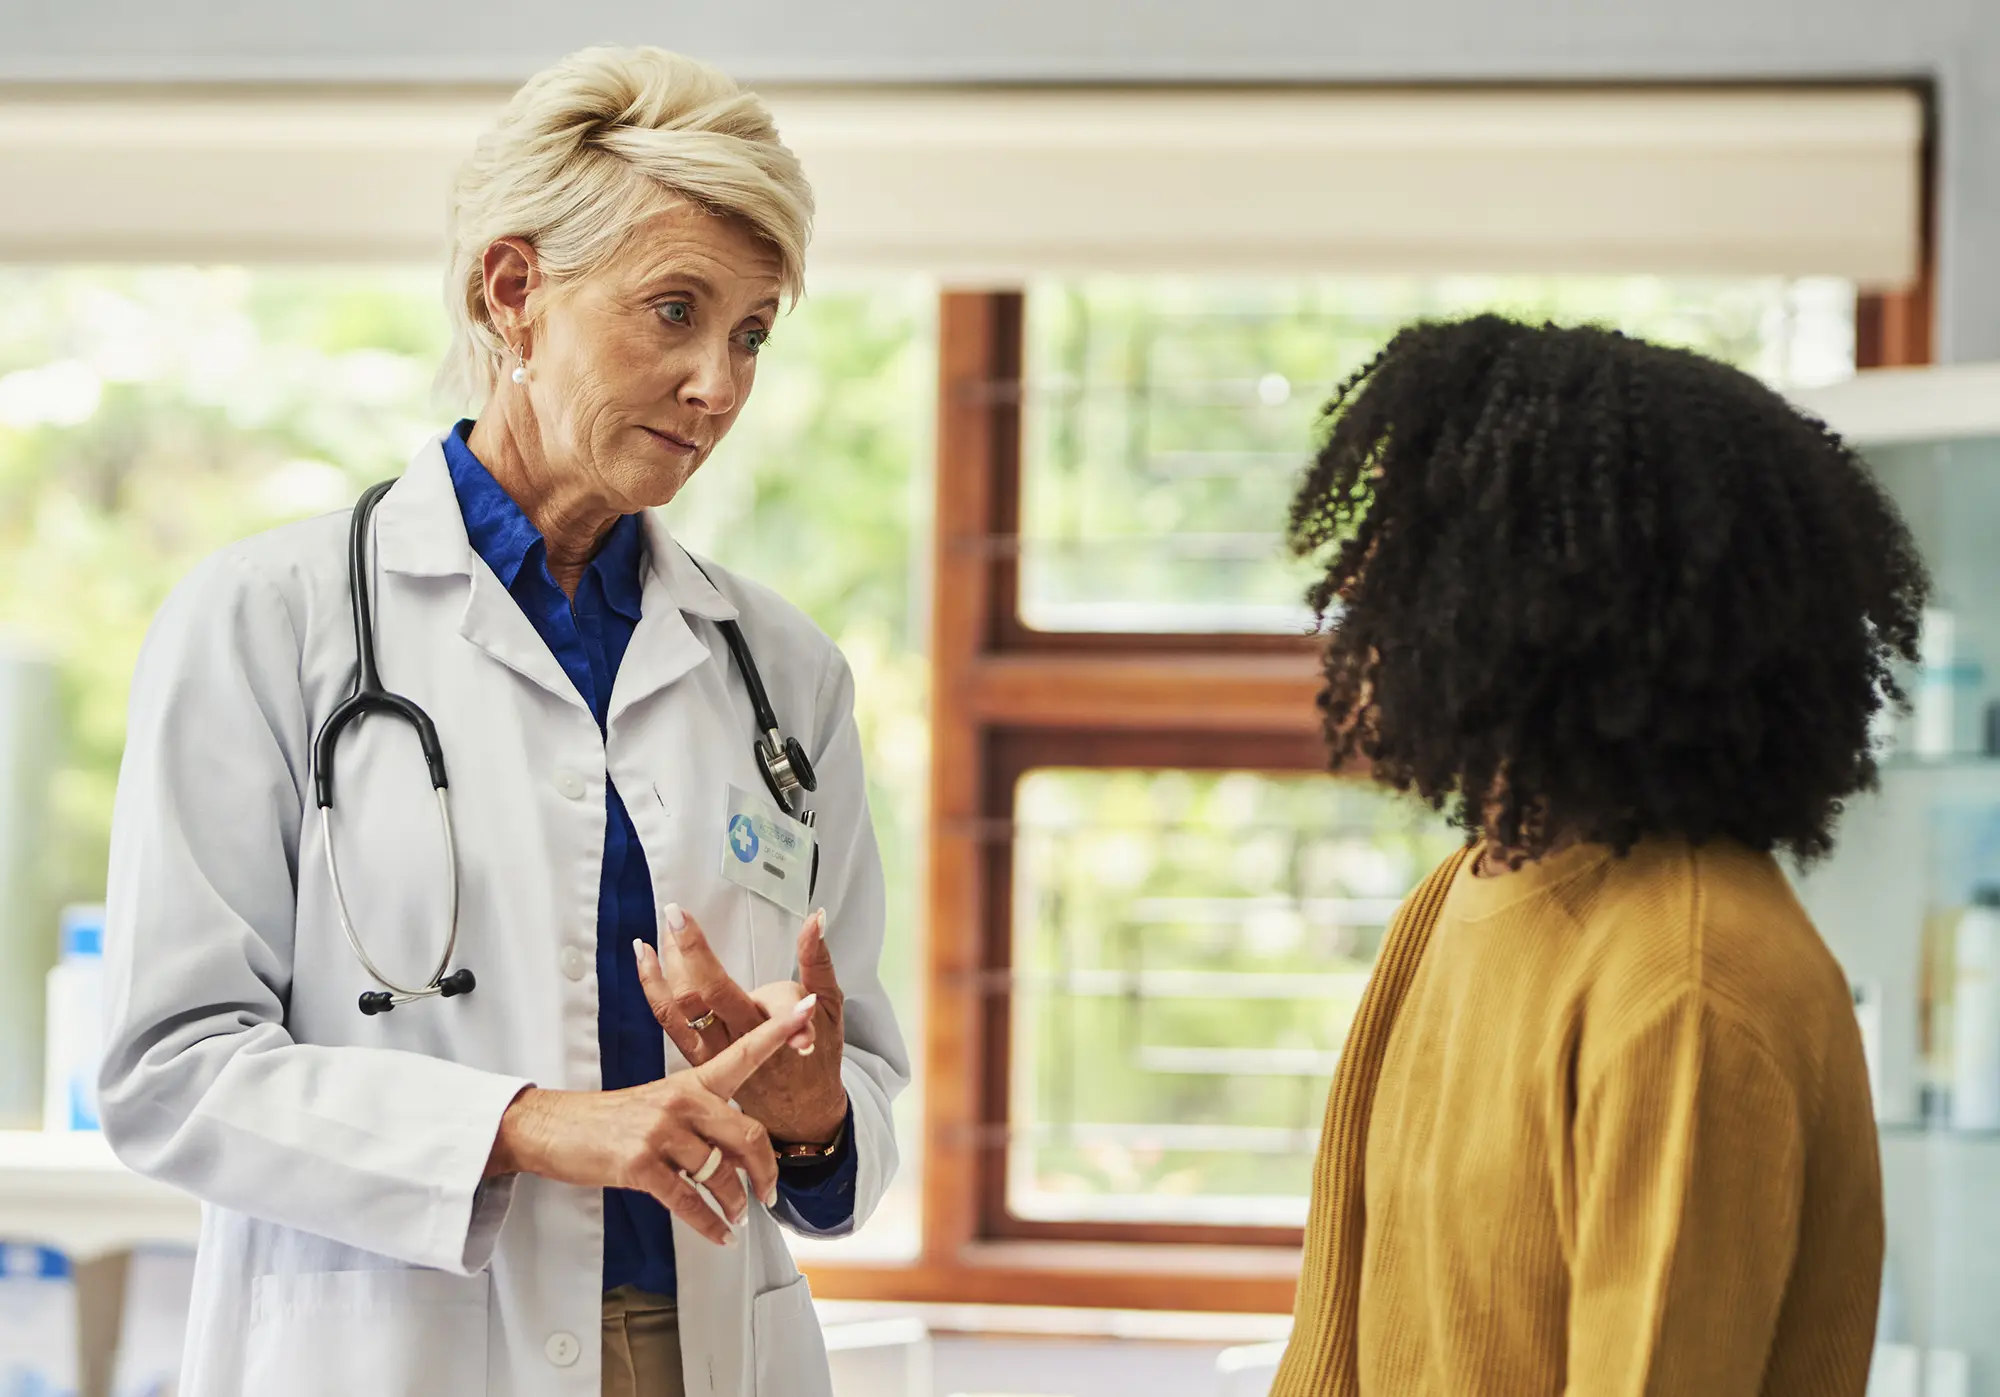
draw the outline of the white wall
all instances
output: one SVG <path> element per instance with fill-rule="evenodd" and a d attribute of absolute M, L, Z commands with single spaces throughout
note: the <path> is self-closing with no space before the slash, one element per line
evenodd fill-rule
<path fill-rule="evenodd" d="M 1313 81 L 1923 79 L 1937 82 L 1940 150 L 1941 351 L 1947 359 L 2000 359 L 2000 0 L 1285 0 L 1009 0 L 773 0 L 743 5 L 665 0 L 349 0 L 334 6 L 252 0 L 0 0 L 0 81 L 514 81 L 570 48 L 593 42 L 657 42 L 698 54 L 752 81 L 901 82 Z"/>

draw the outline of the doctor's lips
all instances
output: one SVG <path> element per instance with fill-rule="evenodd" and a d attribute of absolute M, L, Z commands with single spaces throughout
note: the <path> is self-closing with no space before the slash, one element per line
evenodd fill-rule
<path fill-rule="evenodd" d="M 642 426 L 642 429 L 670 451 L 690 455 L 696 454 L 700 449 L 693 441 L 672 432 Z"/>

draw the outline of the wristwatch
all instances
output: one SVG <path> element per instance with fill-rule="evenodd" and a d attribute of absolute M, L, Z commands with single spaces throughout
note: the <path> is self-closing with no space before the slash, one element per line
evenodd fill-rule
<path fill-rule="evenodd" d="M 780 1165 L 804 1166 L 823 1163 L 838 1154 L 844 1141 L 846 1126 L 844 1121 L 830 1141 L 820 1144 L 788 1144 L 773 1142 L 773 1149 Z"/>

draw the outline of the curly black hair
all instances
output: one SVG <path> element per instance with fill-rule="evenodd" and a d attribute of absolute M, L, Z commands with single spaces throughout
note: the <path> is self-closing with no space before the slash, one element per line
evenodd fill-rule
<path fill-rule="evenodd" d="M 1590 327 L 1534 326 L 1489 315 L 1408 326 L 1335 393 L 1321 421 L 1326 436 L 1291 505 L 1290 539 L 1297 554 L 1325 558 L 1325 573 L 1307 595 L 1328 636 L 1320 701 L 1334 769 L 1365 756 L 1379 782 L 1415 794 L 1519 860 L 1574 839 L 1624 851 L 1648 836 L 1729 840 L 1809 861 L 1829 851 L 1844 797 L 1875 785 L 1870 721 L 1885 704 L 1903 705 L 1896 662 L 1914 663 L 1929 578 L 1905 523 L 1866 468 L 1833 432 L 1745 373 L 1693 353 Z"/>

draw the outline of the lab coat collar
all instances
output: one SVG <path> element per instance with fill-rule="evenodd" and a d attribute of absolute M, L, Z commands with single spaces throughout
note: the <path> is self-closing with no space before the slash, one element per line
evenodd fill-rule
<path fill-rule="evenodd" d="M 411 460 L 401 478 L 377 506 L 373 520 L 377 563 L 384 571 L 409 576 L 474 576 L 476 567 L 485 566 L 471 545 L 450 476 L 440 435 L 426 443 Z"/>
<path fill-rule="evenodd" d="M 581 695 L 519 606 L 471 545 L 450 476 L 440 434 L 417 452 L 403 476 L 381 501 L 375 513 L 376 556 L 383 571 L 413 577 L 466 577 L 470 584 L 459 628 L 465 639 L 567 703 L 586 708 Z M 717 590 L 674 539 L 657 510 L 642 515 L 648 554 L 642 597 L 642 613 L 615 682 L 607 719 L 613 722 L 631 705 L 662 689 L 710 657 L 710 650 L 688 625 L 687 615 L 715 621 L 735 619 L 739 609 Z"/>
<path fill-rule="evenodd" d="M 686 613 L 714 621 L 738 619 L 739 609 L 718 590 L 686 551 L 672 536 L 660 511 L 650 509 L 643 516 L 650 567 L 646 583 L 645 604 L 649 606 L 654 602 L 656 584 L 664 590 L 659 599 Z"/>
<path fill-rule="evenodd" d="M 564 702 L 589 712 L 586 702 L 512 595 L 471 544 L 439 435 L 419 450 L 402 477 L 378 504 L 373 520 L 376 557 L 382 572 L 409 578 L 466 578 L 465 604 L 458 621 L 458 632 L 473 645 Z"/>
<path fill-rule="evenodd" d="M 648 555 L 640 618 L 615 680 L 607 715 L 607 726 L 615 726 L 625 710 L 665 688 L 712 656 L 710 646 L 689 626 L 689 616 L 718 621 L 736 619 L 739 610 L 713 586 L 685 550 L 672 537 L 659 511 L 648 511 L 643 515 Z"/>
<path fill-rule="evenodd" d="M 419 450 L 396 485 L 380 503 L 375 513 L 376 555 L 384 571 L 413 576 L 475 576 L 484 565 L 469 539 L 445 458 L 442 433 Z M 642 515 L 648 558 L 642 605 L 648 611 L 661 604 L 712 621 L 737 619 L 739 609 L 716 588 L 672 536 L 659 510 L 648 510 Z"/>

